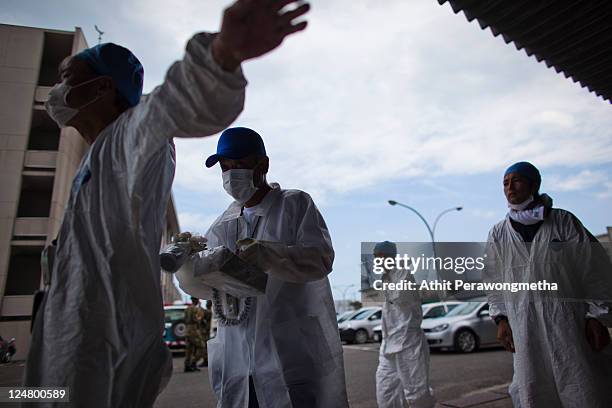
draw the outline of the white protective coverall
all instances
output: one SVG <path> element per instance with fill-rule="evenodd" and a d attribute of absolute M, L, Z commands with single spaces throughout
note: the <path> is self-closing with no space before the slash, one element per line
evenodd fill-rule
<path fill-rule="evenodd" d="M 45 296 L 35 322 L 25 376 L 25 386 L 61 386 L 70 388 L 70 404 L 56 404 L 62 407 L 150 407 L 169 379 L 172 359 L 162 339 L 164 316 L 160 282 L 159 250 L 175 167 L 173 137 L 191 137 L 211 135 L 227 127 L 242 110 L 246 81 L 239 70 L 233 73 L 224 72 L 214 61 L 209 51 L 212 35 L 201 33 L 188 42 L 184 59 L 172 65 L 163 84 L 105 128 L 90 147 L 78 169 L 58 236 L 58 245 L 49 290 Z"/>
<path fill-rule="evenodd" d="M 515 348 L 513 382 L 509 389 L 515 407 L 529 408 L 534 407 L 595 408 L 612 406 L 610 392 L 612 381 L 612 349 L 610 345 L 599 354 L 592 350 L 585 337 L 585 319 L 587 315 L 595 317 L 609 327 L 612 323 L 609 304 L 604 302 L 588 303 L 577 298 L 596 300 L 608 300 L 612 298 L 611 283 L 612 271 L 604 267 L 592 267 L 602 261 L 607 262 L 603 248 L 589 244 L 593 237 L 571 213 L 558 209 L 552 209 L 537 232 L 529 251 L 521 236 L 512 226 L 508 217 L 493 227 L 488 239 L 486 267 L 482 277 L 485 282 L 536 282 L 543 279 L 558 283 L 558 293 L 530 291 L 491 291 L 487 293 L 491 316 L 506 315 L 512 330 Z M 573 260 L 566 257 L 572 252 Z"/>
<path fill-rule="evenodd" d="M 218 401 L 218 407 L 246 407 L 249 400 L 249 375 L 252 377 L 260 408 L 337 408 L 348 407 L 345 383 L 343 356 L 330 286 L 327 276 L 331 271 L 334 255 L 329 232 L 323 219 L 310 196 L 303 191 L 282 189 L 274 183 L 273 188 L 254 209 L 250 232 L 239 203 L 235 202 L 214 222 L 206 234 L 209 248 L 224 246 L 235 252 L 237 240 L 249 237 L 268 242 L 257 253 L 257 265 L 268 274 L 266 294 L 252 298 L 251 312 L 246 320 L 235 326 L 220 326 L 216 337 L 207 342 L 210 381 Z M 192 294 L 205 298 L 211 298 L 210 288 L 203 287 L 196 293 L 186 287 L 188 280 L 183 269 L 176 274 L 182 288 Z M 193 264 L 194 270 L 198 270 L 197 257 Z"/>
<path fill-rule="evenodd" d="M 401 408 L 409 406 L 419 408 L 434 407 L 435 401 L 429 380 L 430 368 L 430 361 L 429 348 L 426 338 L 421 328 L 422 318 L 421 300 L 419 294 L 416 290 L 384 290 L 385 300 L 383 305 L 382 324 L 382 342 L 379 354 L 379 363 L 376 373 L 376 392 L 378 407 L 383 408 Z M 403 269 L 392 269 L 382 275 L 383 282 L 392 282 L 397 283 L 403 280 L 415 281 L 409 270 Z"/>

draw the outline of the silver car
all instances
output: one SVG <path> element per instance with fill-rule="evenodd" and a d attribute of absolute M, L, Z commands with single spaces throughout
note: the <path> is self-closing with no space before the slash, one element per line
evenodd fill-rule
<path fill-rule="evenodd" d="M 362 344 L 373 338 L 373 328 L 381 324 L 382 311 L 382 307 L 367 307 L 359 310 L 345 321 L 341 322 L 338 326 L 341 340 L 350 343 Z"/>
<path fill-rule="evenodd" d="M 453 309 L 458 306 L 464 303 L 459 301 L 446 301 L 444 302 L 437 302 L 424 304 L 421 306 L 422 310 L 422 318 L 427 319 L 441 317 L 445 315 Z M 380 342 L 382 341 L 382 329 L 381 325 L 374 327 L 373 341 Z"/>
<path fill-rule="evenodd" d="M 488 303 L 483 301 L 470 302 L 466 302 L 461 305 L 456 307 L 443 317 L 428 319 L 423 321 L 422 327 L 428 342 L 431 348 L 450 349 L 465 353 L 476 351 L 481 346 L 499 345 L 496 338 L 497 328 L 494 322 L 490 317 Z"/>

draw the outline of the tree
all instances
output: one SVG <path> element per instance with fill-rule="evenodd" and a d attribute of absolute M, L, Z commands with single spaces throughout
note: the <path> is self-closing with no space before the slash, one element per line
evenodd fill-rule
<path fill-rule="evenodd" d="M 355 310 L 361 309 L 363 306 L 363 304 L 359 301 L 355 300 L 350 302 L 349 305 L 351 307 Z"/>

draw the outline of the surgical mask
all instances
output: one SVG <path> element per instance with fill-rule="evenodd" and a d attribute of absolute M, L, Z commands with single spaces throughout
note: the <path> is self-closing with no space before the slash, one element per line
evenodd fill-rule
<path fill-rule="evenodd" d="M 534 208 L 529 210 L 524 210 L 518 211 L 512 210 L 508 212 L 509 217 L 523 225 L 531 225 L 535 224 L 544 220 L 545 213 L 545 209 L 543 205 Z"/>
<path fill-rule="evenodd" d="M 222 173 L 223 182 L 223 186 L 226 192 L 235 199 L 238 203 L 243 204 L 245 203 L 253 196 L 257 189 L 254 185 L 253 180 L 254 171 L 251 169 L 231 169 Z"/>
<path fill-rule="evenodd" d="M 76 116 L 82 109 L 98 100 L 102 96 L 98 96 L 92 100 L 77 108 L 69 107 L 66 100 L 67 94 L 73 89 L 82 85 L 84 85 L 98 79 L 98 77 L 85 81 L 75 86 L 71 86 L 64 83 L 59 83 L 54 86 L 49 93 L 49 97 L 45 103 L 45 108 L 50 117 L 61 127 L 66 127 L 68 122 Z"/>
<path fill-rule="evenodd" d="M 521 203 L 517 204 L 508 203 L 508 207 L 512 210 L 517 211 L 522 211 L 526 209 L 534 200 L 534 198 L 532 194 L 528 199 Z"/>

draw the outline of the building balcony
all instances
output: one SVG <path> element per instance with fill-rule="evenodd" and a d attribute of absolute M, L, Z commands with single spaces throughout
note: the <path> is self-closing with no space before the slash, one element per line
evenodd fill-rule
<path fill-rule="evenodd" d="M 52 87 L 48 86 L 38 86 L 36 89 L 35 93 L 34 100 L 36 103 L 43 103 L 47 101 L 50 90 L 51 91 Z"/>
<path fill-rule="evenodd" d="M 33 303 L 33 295 L 20 295 L 16 296 L 4 296 L 2 300 L 2 317 L 25 316 L 31 316 Z"/>
<path fill-rule="evenodd" d="M 53 169 L 56 167 L 57 155 L 56 151 L 33 150 L 29 150 L 25 152 L 24 166 L 25 168 L 38 169 Z"/>
<path fill-rule="evenodd" d="M 42 237 L 47 235 L 48 231 L 49 217 L 19 217 L 15 219 L 13 235 L 16 237 Z"/>

